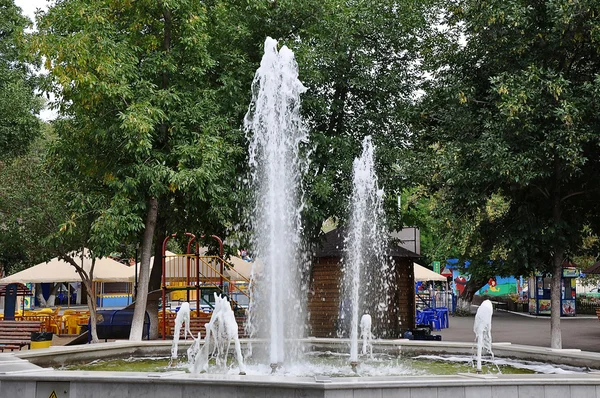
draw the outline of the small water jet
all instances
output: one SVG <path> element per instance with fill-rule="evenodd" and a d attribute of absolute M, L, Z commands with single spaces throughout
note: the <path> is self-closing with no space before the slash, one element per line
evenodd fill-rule
<path fill-rule="evenodd" d="M 192 352 L 188 353 L 188 358 L 193 358 L 192 373 L 199 373 L 202 371 L 208 371 L 209 354 L 215 357 L 218 366 L 225 367 L 227 362 L 231 340 L 234 341 L 235 352 L 240 375 L 246 375 L 246 369 L 242 355 L 238 332 L 238 325 L 235 319 L 235 315 L 227 298 L 218 295 L 214 292 L 215 304 L 210 321 L 205 325 L 206 331 L 204 343 L 201 347 L 198 339 L 193 346 Z M 211 352 L 211 343 L 212 341 L 213 347 Z"/>
<path fill-rule="evenodd" d="M 493 360 L 494 354 L 492 351 L 492 347 L 491 326 L 493 311 L 493 307 L 490 300 L 484 300 L 481 304 L 476 313 L 473 329 L 476 336 L 477 343 L 476 366 L 477 373 L 482 373 L 482 355 L 484 350 L 490 353 Z"/>
<path fill-rule="evenodd" d="M 373 359 L 373 350 L 372 341 L 373 339 L 371 327 L 372 327 L 372 317 L 368 314 L 364 314 L 361 318 L 360 326 L 361 330 L 361 336 L 363 340 L 362 351 L 362 355 L 367 355 L 368 352 L 370 358 Z"/>
<path fill-rule="evenodd" d="M 188 333 L 194 340 L 194 337 L 190 330 L 190 318 L 191 314 L 189 302 L 185 302 L 181 304 L 176 316 L 174 323 L 174 336 L 171 349 L 171 362 L 177 361 L 178 355 L 178 346 L 180 335 L 181 328 L 184 324 L 184 340 L 187 340 Z"/>

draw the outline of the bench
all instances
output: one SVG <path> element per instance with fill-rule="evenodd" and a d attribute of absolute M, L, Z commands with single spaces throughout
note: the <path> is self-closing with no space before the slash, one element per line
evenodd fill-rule
<path fill-rule="evenodd" d="M 508 311 L 508 305 L 506 302 L 496 301 L 491 301 L 494 311 L 502 310 L 503 311 Z"/>
<path fill-rule="evenodd" d="M 38 321 L 31 321 L 25 320 L 21 321 L 3 320 L 0 323 L 0 351 L 3 352 L 6 350 L 19 350 L 26 346 L 29 348 L 31 344 L 31 332 L 40 332 L 42 328 L 42 322 Z"/>

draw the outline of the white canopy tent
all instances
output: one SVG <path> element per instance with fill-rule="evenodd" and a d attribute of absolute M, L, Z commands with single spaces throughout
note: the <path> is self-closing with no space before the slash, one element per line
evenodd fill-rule
<path fill-rule="evenodd" d="M 56 257 L 46 262 L 35 265 L 27 269 L 4 278 L 0 279 L 0 283 L 43 283 L 66 282 L 81 282 L 81 278 L 73 266 L 69 263 Z M 93 279 L 94 282 L 129 282 L 133 272 L 133 268 L 109 258 L 96 258 Z M 89 256 L 89 252 L 85 248 L 83 258 L 79 255 L 73 254 L 76 262 L 81 265 L 83 259 L 83 268 L 88 274 L 91 268 L 92 261 Z"/>
<path fill-rule="evenodd" d="M 225 269 L 224 276 L 233 282 L 243 282 L 250 279 L 250 276 L 253 264 L 252 262 L 248 262 L 239 257 L 232 256 L 228 259 L 224 260 L 226 264 L 233 267 L 233 270 Z M 176 273 L 175 269 L 177 268 L 177 254 L 166 250 L 166 268 L 167 278 Z M 132 266 L 131 268 L 128 281 L 133 282 L 135 278 L 135 271 Z M 193 275 L 195 271 L 195 265 L 193 260 L 192 262 L 190 271 Z M 154 264 L 154 257 L 151 257 L 150 262 L 150 269 L 152 269 Z M 206 253 L 206 248 L 201 248 L 200 252 L 202 256 Z M 140 267 L 140 263 L 138 263 L 137 271 L 139 277 Z"/>
<path fill-rule="evenodd" d="M 430 299 L 435 301 L 435 305 L 448 307 L 451 302 L 448 293 L 448 281 L 446 277 L 435 272 L 430 270 L 427 268 L 413 262 L 414 270 L 414 276 L 415 282 L 430 282 L 429 295 Z M 445 286 L 445 292 L 436 292 L 434 290 L 433 282 L 438 282 L 444 282 Z M 442 293 L 441 297 L 440 293 Z"/>
<path fill-rule="evenodd" d="M 414 267 L 414 276 L 415 282 L 420 281 L 438 281 L 447 282 L 447 278 L 418 264 L 413 263 Z"/>
<path fill-rule="evenodd" d="M 239 257 L 235 256 L 231 256 L 226 262 L 233 268 L 225 270 L 225 275 L 232 281 L 238 282 L 242 282 L 249 281 L 251 276 L 252 269 L 254 264 L 253 262 L 249 262 Z"/>

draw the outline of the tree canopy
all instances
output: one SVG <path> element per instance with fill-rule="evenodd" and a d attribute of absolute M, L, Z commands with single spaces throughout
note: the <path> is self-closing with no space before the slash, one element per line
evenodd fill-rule
<path fill-rule="evenodd" d="M 496 1 L 468 1 L 452 3 L 441 25 L 453 34 L 442 33 L 452 41 L 437 38 L 440 45 L 432 50 L 426 64 L 433 78 L 424 86 L 425 94 L 415 118 L 418 146 L 429 163 L 427 185 L 441 194 L 451 213 L 470 223 L 472 240 L 463 254 L 473 256 L 475 251 L 491 260 L 502 260 L 497 264 L 509 265 L 513 273 L 537 270 L 554 274 L 553 289 L 553 306 L 559 307 L 560 276 L 563 260 L 578 253 L 585 227 L 589 226 L 597 231 L 599 186 L 594 177 L 599 171 L 600 136 L 597 132 L 598 76 L 599 47 L 596 38 L 599 23 L 597 3 L 591 2 L 550 1 L 546 2 Z M 553 347 L 560 346 L 560 335 L 556 333 L 559 311 L 553 311 Z M 490 205 L 496 203 L 497 210 L 490 214 Z"/>
<path fill-rule="evenodd" d="M 42 102 L 35 93 L 36 79 L 30 68 L 30 63 L 35 63 L 35 59 L 27 48 L 25 40 L 26 35 L 25 31 L 32 23 L 21 14 L 21 10 L 15 5 L 13 0 L 0 0 L 0 161 L 8 159 L 26 153 L 29 145 L 40 133 L 40 125 L 36 114 L 40 111 Z"/>
<path fill-rule="evenodd" d="M 350 170 L 364 137 L 371 134 L 377 147 L 378 177 L 386 193 L 386 209 L 392 229 L 409 223 L 423 228 L 425 255 L 431 258 L 451 254 L 470 260 L 474 280 L 486 281 L 489 276 L 526 274 L 534 270 L 558 275 L 564 261 L 590 252 L 585 243 L 600 230 L 599 188 L 600 140 L 597 111 L 600 94 L 599 6 L 593 1 L 458 0 L 453 2 L 374 0 L 191 1 L 59 0 L 39 16 L 38 30 L 29 41 L 23 29 L 29 24 L 10 0 L 0 0 L 0 148 L 3 225 L 17 231 L 22 219 L 8 202 L 21 203 L 21 210 L 45 204 L 37 191 L 29 203 L 16 183 L 21 176 L 58 187 L 56 206 L 29 217 L 43 226 L 43 215 L 52 210 L 52 226 L 42 235 L 65 253 L 84 244 L 101 256 L 142 241 L 141 296 L 155 283 L 158 266 L 150 279 L 149 259 L 167 232 L 183 231 L 239 238 L 248 194 L 243 182 L 247 169 L 246 137 L 240 127 L 250 100 L 250 86 L 267 35 L 294 49 L 307 93 L 303 95 L 303 111 L 311 131 L 305 187 L 305 228 L 309 237 L 317 237 L 326 218 L 344 223 L 351 186 Z M 50 74 L 44 89 L 55 92 L 58 116 L 46 153 L 28 152 L 28 146 L 40 132 L 36 113 L 40 106 L 30 65 L 43 57 Z M 558 305 L 559 280 L 554 280 L 552 305 Z M 131 336 L 142 334 L 138 321 Z M 561 344 L 553 330 L 553 347 Z"/>

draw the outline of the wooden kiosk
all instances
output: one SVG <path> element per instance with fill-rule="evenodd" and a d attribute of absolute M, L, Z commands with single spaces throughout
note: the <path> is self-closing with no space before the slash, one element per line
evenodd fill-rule
<path fill-rule="evenodd" d="M 308 299 L 308 310 L 310 314 L 310 335 L 316 337 L 337 337 L 340 314 L 340 288 L 342 281 L 342 267 L 341 262 L 344 255 L 344 230 L 336 229 L 325 234 L 322 244 L 315 254 L 312 269 Z M 401 338 L 405 330 L 415 328 L 415 305 L 413 261 L 420 256 L 413 252 L 398 246 L 388 247 L 388 253 L 395 265 L 395 272 L 393 286 L 391 294 L 392 300 L 388 312 L 390 323 L 386 325 L 377 325 L 374 318 L 375 333 L 379 336 L 385 335 L 386 338 Z"/>

